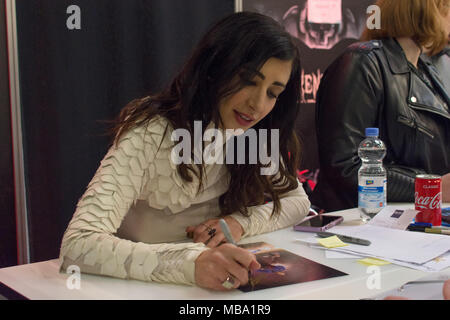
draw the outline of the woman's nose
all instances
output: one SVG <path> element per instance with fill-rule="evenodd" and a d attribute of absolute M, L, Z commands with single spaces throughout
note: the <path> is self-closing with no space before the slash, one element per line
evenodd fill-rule
<path fill-rule="evenodd" d="M 253 91 L 249 100 L 249 105 L 252 110 L 256 113 L 260 113 L 264 108 L 264 97 L 263 90 L 257 89 L 253 90 Z"/>

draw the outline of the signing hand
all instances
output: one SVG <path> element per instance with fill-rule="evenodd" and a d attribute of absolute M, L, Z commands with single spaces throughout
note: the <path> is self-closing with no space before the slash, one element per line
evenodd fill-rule
<path fill-rule="evenodd" d="M 262 267 L 257 261 L 255 256 L 248 251 L 231 244 L 226 243 L 218 247 L 205 251 L 199 255 L 195 262 L 195 281 L 198 286 L 205 288 L 223 291 L 234 289 L 240 286 L 248 283 L 248 274 Z M 223 284 L 227 279 L 233 285 L 229 287 L 224 287 Z"/>
<path fill-rule="evenodd" d="M 194 242 L 202 242 L 210 248 L 214 248 L 227 241 L 220 227 L 219 222 L 220 219 L 210 219 L 198 225 L 194 226 L 189 226 L 185 229 L 189 238 L 193 238 Z M 237 242 L 240 240 L 244 231 L 241 225 L 235 219 L 230 216 L 228 216 L 223 219 L 227 222 L 234 240 Z"/>

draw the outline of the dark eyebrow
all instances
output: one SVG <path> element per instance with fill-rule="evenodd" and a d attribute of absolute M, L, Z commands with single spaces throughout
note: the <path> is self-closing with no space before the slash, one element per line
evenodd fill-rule
<path fill-rule="evenodd" d="M 265 80 L 265 76 L 260 72 L 257 70 L 252 70 L 253 72 L 263 80 Z M 274 84 L 273 85 L 279 86 L 285 88 L 286 86 L 286 85 L 280 82 L 276 81 L 272 83 Z"/>

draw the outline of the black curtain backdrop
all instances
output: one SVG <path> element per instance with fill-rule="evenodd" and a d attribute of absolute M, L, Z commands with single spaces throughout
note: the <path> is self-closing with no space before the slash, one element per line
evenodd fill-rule
<path fill-rule="evenodd" d="M 125 104 L 133 99 L 158 90 L 169 81 L 179 69 L 196 43 L 212 23 L 234 11 L 234 0 L 57 0 L 16 0 L 17 11 L 21 93 L 28 210 L 31 248 L 31 263 L 58 257 L 62 236 L 74 212 L 77 203 L 107 150 L 111 138 L 102 136 L 107 127 L 99 121 L 114 118 Z M 66 21 L 70 15 L 65 12 L 70 5 L 78 5 L 81 11 L 81 30 L 67 30 Z M 1 123 L 1 137 L 9 131 Z M 2 123 L 5 111 L 2 106 Z"/>
<path fill-rule="evenodd" d="M 6 30 L 5 1 L 0 4 L 0 268 L 11 266 L 17 264 L 16 237 L 15 211 L 14 196 L 14 185 L 13 166 L 11 142 L 10 102 L 9 93 L 8 66 Z"/>

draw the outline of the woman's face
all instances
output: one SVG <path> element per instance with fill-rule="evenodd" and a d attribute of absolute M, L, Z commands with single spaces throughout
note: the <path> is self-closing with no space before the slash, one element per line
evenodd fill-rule
<path fill-rule="evenodd" d="M 278 96 L 282 93 L 286 86 L 290 77 L 292 66 L 292 61 L 286 61 L 275 58 L 269 58 L 252 79 L 248 79 L 248 83 L 245 83 L 244 87 L 237 92 L 224 98 L 220 101 L 219 108 L 220 117 L 222 121 L 221 127 L 224 129 L 243 129 L 244 131 L 252 127 L 265 117 L 274 107 Z"/>

